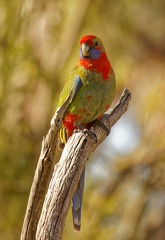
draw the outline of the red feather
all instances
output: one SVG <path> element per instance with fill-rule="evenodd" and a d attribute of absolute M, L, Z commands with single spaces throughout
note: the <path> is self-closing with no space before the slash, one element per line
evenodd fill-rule
<path fill-rule="evenodd" d="M 91 72 L 101 73 L 103 78 L 103 80 L 107 80 L 108 79 L 108 75 L 111 74 L 111 66 L 107 58 L 105 53 L 103 52 L 102 51 L 100 58 L 98 60 L 94 60 L 80 59 L 78 65 L 80 67 L 82 66 L 87 69 L 93 71 Z"/>
<path fill-rule="evenodd" d="M 83 45 L 81 44 L 86 43 L 90 45 L 93 45 L 93 41 L 91 41 L 97 37 L 93 35 L 87 35 L 85 36 L 80 40 L 80 44 Z"/>
<path fill-rule="evenodd" d="M 94 59 L 80 59 L 78 63 L 78 66 L 82 66 L 87 69 L 97 73 L 101 73 L 104 81 L 108 79 L 108 75 L 111 74 L 111 66 L 109 61 L 107 57 L 105 51 L 104 53 L 99 45 L 97 48 L 97 49 L 101 50 L 101 55 L 98 60 Z M 92 35 L 86 35 L 88 36 L 84 36 L 80 41 L 81 46 L 84 42 L 85 43 L 91 46 L 93 45 L 93 39 L 94 39 L 97 37 Z"/>
<path fill-rule="evenodd" d="M 65 127 L 67 131 L 67 136 L 69 137 L 74 133 L 72 132 L 76 129 L 78 129 L 78 127 L 73 124 L 77 121 L 75 120 L 77 120 L 81 118 L 82 117 L 75 114 L 72 114 L 68 112 L 65 117 L 63 123 L 63 124 Z M 80 127 L 88 129 L 90 129 L 90 128 L 92 125 L 92 123 L 87 123 L 89 124 L 85 124 L 81 126 Z"/>

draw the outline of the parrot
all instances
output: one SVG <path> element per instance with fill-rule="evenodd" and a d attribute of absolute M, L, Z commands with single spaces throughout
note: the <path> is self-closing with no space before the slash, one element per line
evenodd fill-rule
<path fill-rule="evenodd" d="M 66 100 L 71 91 L 73 91 L 73 95 L 68 105 L 65 113 L 63 119 L 59 134 L 60 138 L 59 148 L 63 149 L 70 136 L 72 135 L 74 131 L 79 130 L 87 129 L 89 130 L 95 120 L 99 120 L 104 113 L 110 106 L 115 96 L 116 86 L 115 74 L 110 62 L 106 54 L 105 49 L 101 40 L 97 37 L 93 35 L 87 35 L 81 38 L 80 43 L 79 59 L 77 64 L 72 70 L 68 76 L 68 78 L 60 95 L 57 107 L 58 108 L 62 106 Z M 72 207 L 73 225 L 75 230 L 80 231 L 81 225 L 81 220 L 82 202 L 84 186 L 85 168 L 82 173 L 76 190 L 73 196 L 72 201 Z"/>

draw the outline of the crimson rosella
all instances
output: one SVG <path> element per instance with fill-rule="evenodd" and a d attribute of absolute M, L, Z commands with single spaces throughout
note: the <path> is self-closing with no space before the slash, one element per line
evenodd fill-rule
<path fill-rule="evenodd" d="M 73 69 L 69 75 L 68 79 L 60 96 L 59 100 L 58 107 L 62 106 L 70 92 L 74 89 L 74 93 L 71 101 L 68 105 L 66 113 L 64 117 L 62 126 L 60 130 L 60 147 L 64 146 L 68 139 L 73 133 L 74 129 L 89 129 L 91 126 L 93 121 L 100 118 L 101 115 L 108 109 L 112 102 L 115 95 L 115 90 L 116 86 L 115 81 L 115 75 L 110 63 L 107 57 L 104 47 L 101 40 L 97 37 L 92 35 L 88 35 L 83 37 L 80 41 L 81 48 L 80 49 L 80 57 L 77 65 Z M 77 189 L 72 199 L 72 209 L 73 221 L 74 229 L 79 231 L 81 226 L 81 213 L 82 201 L 84 184 L 85 168 L 81 176 Z"/>

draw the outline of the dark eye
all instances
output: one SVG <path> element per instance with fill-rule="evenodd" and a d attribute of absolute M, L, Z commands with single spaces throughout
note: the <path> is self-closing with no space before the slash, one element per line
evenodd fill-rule
<path fill-rule="evenodd" d="M 97 40 L 94 44 L 95 46 L 99 46 L 99 42 Z"/>

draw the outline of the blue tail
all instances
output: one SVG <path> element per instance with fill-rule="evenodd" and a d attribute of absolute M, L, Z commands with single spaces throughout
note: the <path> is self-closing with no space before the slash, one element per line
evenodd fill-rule
<path fill-rule="evenodd" d="M 72 211 L 73 221 L 74 229 L 78 231 L 80 231 L 81 225 L 81 213 L 82 203 L 83 193 L 84 185 L 85 171 L 85 167 L 81 175 L 81 177 L 76 190 L 72 199 Z"/>

